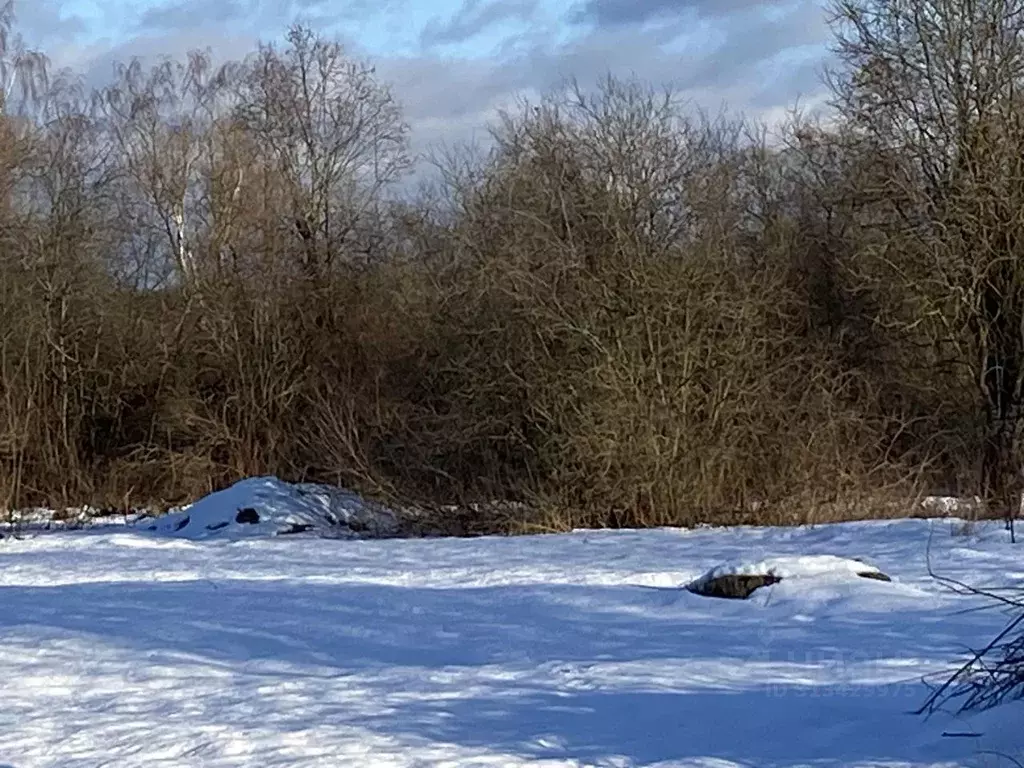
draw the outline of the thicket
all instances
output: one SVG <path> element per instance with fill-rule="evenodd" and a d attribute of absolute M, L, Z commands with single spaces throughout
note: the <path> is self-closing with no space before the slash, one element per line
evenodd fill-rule
<path fill-rule="evenodd" d="M 713 119 L 646 84 L 609 77 L 595 90 L 567 86 L 498 120 L 487 153 L 456 150 L 434 156 L 435 182 L 410 190 L 408 134 L 400 106 L 372 68 L 307 28 L 294 27 L 281 45 L 262 45 L 245 60 L 214 68 L 203 53 L 147 67 L 131 62 L 105 88 L 89 90 L 71 73 L 54 73 L 16 37 L 9 2 L 0 22 L 0 507 L 83 504 L 113 507 L 179 502 L 251 474 L 336 482 L 399 502 L 437 508 L 447 529 L 467 532 L 739 522 L 783 523 L 906 513 L 921 492 L 977 493 L 1004 514 L 1018 491 L 1024 346 L 1024 109 L 1016 87 L 1024 81 L 1024 0 L 840 0 L 830 6 L 838 65 L 829 77 L 834 107 L 825 122 L 794 118 L 776 131 L 731 116 Z"/>

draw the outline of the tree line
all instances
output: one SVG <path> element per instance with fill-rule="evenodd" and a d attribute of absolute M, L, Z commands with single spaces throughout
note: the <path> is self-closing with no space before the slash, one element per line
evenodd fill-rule
<path fill-rule="evenodd" d="M 819 119 L 794 113 L 781 128 L 731 116 L 709 117 L 665 90 L 610 76 L 592 90 L 570 84 L 495 120 L 488 151 L 435 151 L 431 181 L 412 187 L 406 180 L 414 161 L 400 104 L 372 68 L 313 30 L 299 26 L 241 60 L 214 67 L 208 55 L 119 66 L 108 86 L 90 89 L 72 72 L 55 73 L 17 37 L 10 1 L 0 19 L 0 507 L 89 504 L 118 507 L 179 502 L 251 474 L 337 482 L 392 501 L 437 509 L 439 525 L 452 532 L 556 530 L 568 527 L 807 522 L 904 513 L 922 492 L 977 494 L 999 515 L 1013 508 L 1019 493 L 1024 354 L 1024 165 L 1024 0 L 832 0 L 833 68 L 826 73 L 831 108 Z"/>

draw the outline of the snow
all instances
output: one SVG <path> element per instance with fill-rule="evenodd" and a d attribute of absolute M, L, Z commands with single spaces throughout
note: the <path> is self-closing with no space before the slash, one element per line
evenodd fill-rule
<path fill-rule="evenodd" d="M 1024 568 L 1000 523 L 978 523 L 964 536 L 955 521 L 904 520 L 788 529 L 758 528 L 592 532 L 518 538 L 345 540 L 298 536 L 189 538 L 124 526 L 0 540 L 0 765 L 18 768 L 289 766 L 682 766 L 712 768 L 815 766 L 1008 766 L 991 752 L 1021 757 L 1023 706 L 1014 704 L 974 717 L 914 715 L 928 693 L 923 677 L 940 675 L 1002 628 L 1008 615 L 979 598 L 956 595 L 928 576 L 928 560 L 943 575 L 981 586 L 1020 586 Z M 716 565 L 734 562 L 778 566 L 795 575 L 740 602 L 703 598 L 681 588 Z M 835 558 L 866 558 L 895 581 L 849 578 Z"/>
<path fill-rule="evenodd" d="M 262 537 L 300 532 L 308 532 L 322 536 L 355 537 L 366 535 L 377 537 L 397 533 L 398 525 L 395 515 L 382 507 L 374 505 L 352 492 L 333 486 L 307 483 L 291 484 L 274 477 L 258 477 L 243 480 L 223 490 L 212 493 L 189 506 L 145 523 L 146 530 L 190 539 Z"/>
<path fill-rule="evenodd" d="M 156 513 L 149 510 L 142 510 L 118 513 L 86 506 L 58 510 L 42 508 L 32 508 L 0 511 L 0 537 L 10 534 L 20 534 L 35 531 L 78 530 L 99 525 L 106 526 L 131 525 L 141 519 L 153 517 Z"/>

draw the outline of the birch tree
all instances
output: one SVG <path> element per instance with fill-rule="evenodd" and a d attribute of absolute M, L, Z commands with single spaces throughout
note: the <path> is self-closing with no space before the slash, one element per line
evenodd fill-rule
<path fill-rule="evenodd" d="M 290 208 L 283 215 L 298 244 L 304 270 L 313 276 L 328 271 L 346 249 L 351 256 L 370 254 L 364 227 L 378 217 L 382 193 L 408 170 L 407 126 L 392 92 L 377 80 L 374 68 L 349 58 L 340 44 L 322 39 L 309 29 L 297 25 L 289 31 L 284 49 L 266 44 L 240 68 L 237 116 L 252 134 L 263 157 L 273 164 L 287 185 Z"/>
<path fill-rule="evenodd" d="M 168 254 L 179 278 L 187 287 L 194 287 L 200 278 L 196 245 L 201 236 L 206 174 L 213 149 L 212 130 L 218 115 L 218 100 L 222 81 L 205 54 L 192 52 L 185 63 L 166 61 L 147 70 L 138 60 L 118 69 L 116 82 L 102 92 L 102 103 L 109 131 L 134 199 L 141 204 L 141 209 L 130 212 L 144 225 L 155 226 L 165 239 Z"/>
<path fill-rule="evenodd" d="M 14 0 L 0 1 L 0 115 L 6 115 L 16 111 L 17 105 L 16 99 L 20 97 L 22 106 L 38 100 L 46 90 L 48 79 L 48 60 L 42 52 L 27 47 L 21 34 L 17 32 Z"/>

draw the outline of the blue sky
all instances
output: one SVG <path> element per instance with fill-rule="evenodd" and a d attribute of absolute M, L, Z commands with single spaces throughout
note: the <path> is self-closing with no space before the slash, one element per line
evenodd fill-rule
<path fill-rule="evenodd" d="M 639 77 L 657 86 L 672 85 L 686 99 L 713 112 L 724 106 L 754 116 L 777 116 L 797 101 L 812 103 L 821 92 L 818 75 L 829 37 L 820 0 L 407 0 L 16 0 L 20 26 L 28 41 L 42 48 L 57 66 L 69 66 L 100 82 L 109 74 L 112 61 L 165 54 L 182 55 L 189 49 L 211 47 L 217 59 L 239 58 L 253 49 L 257 40 L 277 38 L 294 21 L 303 21 L 343 41 L 355 56 L 370 59 L 403 102 L 418 148 L 440 139 L 463 140 L 478 134 L 497 109 L 511 105 L 517 96 L 535 97 L 571 75 L 586 84 L 608 73 Z"/>

